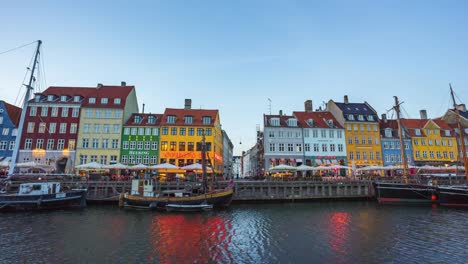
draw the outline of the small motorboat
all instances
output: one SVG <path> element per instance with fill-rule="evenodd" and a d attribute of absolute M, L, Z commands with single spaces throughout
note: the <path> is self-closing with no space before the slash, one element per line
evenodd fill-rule
<path fill-rule="evenodd" d="M 87 189 L 76 189 L 68 191 L 62 191 L 60 182 L 35 182 L 33 183 L 24 183 L 20 184 L 19 189 L 17 193 L 4 193 L 0 194 L 0 212 L 5 211 L 21 211 L 44 210 L 76 208 L 81 208 L 86 207 L 86 197 Z"/>

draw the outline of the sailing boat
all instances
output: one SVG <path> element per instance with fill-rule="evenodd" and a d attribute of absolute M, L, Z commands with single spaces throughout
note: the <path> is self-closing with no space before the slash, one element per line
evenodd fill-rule
<path fill-rule="evenodd" d="M 231 203 L 234 191 L 233 184 L 229 184 L 225 189 L 213 189 L 213 180 L 210 181 L 210 185 L 208 185 L 207 174 L 207 166 L 205 137 L 203 134 L 201 144 L 202 160 L 203 182 L 190 183 L 186 184 L 184 189 L 180 190 L 167 190 L 159 192 L 156 191 L 156 184 L 154 180 L 149 178 L 132 180 L 131 193 L 120 194 L 119 203 L 119 207 L 129 208 L 146 209 L 172 211 L 204 211 L 212 209 L 214 207 L 228 207 Z"/>
<path fill-rule="evenodd" d="M 468 187 L 465 183 L 465 185 L 447 186 L 440 186 L 437 188 L 440 204 L 444 206 L 459 207 L 468 207 Z M 458 127 L 460 144 L 462 155 L 462 160 L 465 170 L 465 178 L 468 182 L 468 160 L 466 156 L 466 148 L 464 142 L 464 129 L 461 124 L 460 119 L 460 111 L 457 106 L 454 95 L 453 90 L 450 83 L 450 88 L 452 100 L 453 100 L 454 110 L 456 114 L 456 122 Z"/>
<path fill-rule="evenodd" d="M 20 183 L 19 189 L 17 193 L 2 193 L 0 196 L 0 211 L 25 211 L 51 209 L 76 208 L 81 208 L 86 206 L 86 190 L 79 190 L 63 191 L 59 182 L 39 182 Z M 34 78 L 34 74 L 38 61 L 39 51 L 42 43 L 39 39 L 34 57 L 34 63 L 31 72 L 29 83 L 26 88 L 26 95 L 25 95 L 17 134 L 8 176 L 10 180 L 16 166 L 21 138 L 21 132 L 23 127 L 31 91 Z"/>
<path fill-rule="evenodd" d="M 408 170 L 407 157 L 405 151 L 403 139 L 403 129 L 400 118 L 400 104 L 398 100 L 398 97 L 394 96 L 395 100 L 395 106 L 392 108 L 395 110 L 397 117 L 398 129 L 398 133 L 400 144 L 401 155 L 403 163 L 403 176 L 404 182 L 400 183 L 393 182 L 379 181 L 374 182 L 374 186 L 377 199 L 380 204 L 428 204 L 437 202 L 436 187 L 428 184 L 426 185 L 411 181 L 408 177 Z"/>

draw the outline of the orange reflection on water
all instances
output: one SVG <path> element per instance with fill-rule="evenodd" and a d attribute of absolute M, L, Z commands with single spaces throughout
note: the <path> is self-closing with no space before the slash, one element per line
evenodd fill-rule
<path fill-rule="evenodd" d="M 349 238 L 349 225 L 351 221 L 351 217 L 349 213 L 341 212 L 337 212 L 332 214 L 328 222 L 329 224 L 328 229 L 329 227 L 329 239 L 330 237 L 329 243 L 331 247 L 336 254 L 335 257 L 338 258 L 334 260 L 337 262 L 341 262 L 340 260 L 344 259 L 344 257 L 347 253 L 346 251 L 347 247 L 346 243 Z"/>
<path fill-rule="evenodd" d="M 151 237 L 153 245 L 153 250 L 149 257 L 149 261 L 153 262 L 156 257 L 160 263 L 176 263 L 233 262 L 233 259 L 229 252 L 228 248 L 231 241 L 231 232 L 232 226 L 230 222 L 225 220 L 223 217 L 205 214 L 159 214 L 154 216 L 151 228 Z"/>

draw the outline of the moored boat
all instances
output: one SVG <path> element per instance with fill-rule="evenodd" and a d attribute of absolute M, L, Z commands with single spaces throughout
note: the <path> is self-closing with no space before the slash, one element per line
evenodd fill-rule
<path fill-rule="evenodd" d="M 78 208 L 82 208 L 86 206 L 86 190 L 80 190 L 62 191 L 60 182 L 35 182 L 33 183 L 24 183 L 20 185 L 17 193 L 8 193 L 0 194 L 0 211 L 20 211 L 43 210 L 57 209 Z"/>
<path fill-rule="evenodd" d="M 436 190 L 436 187 L 430 185 L 420 184 L 401 183 L 383 182 L 375 182 L 374 186 L 376 193 L 376 197 L 379 203 L 384 204 L 426 204 L 433 203 L 437 202 L 438 198 Z"/>
<path fill-rule="evenodd" d="M 468 209 L 468 186 L 464 185 L 462 186 L 440 186 L 437 188 L 437 192 L 439 197 L 439 201 L 440 205 L 444 206 L 455 207 L 467 207 Z"/>

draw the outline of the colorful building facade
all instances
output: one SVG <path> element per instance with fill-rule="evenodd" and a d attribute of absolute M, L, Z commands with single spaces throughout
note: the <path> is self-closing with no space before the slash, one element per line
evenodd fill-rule
<path fill-rule="evenodd" d="M 160 163 L 170 163 L 182 167 L 186 165 L 197 163 L 201 163 L 201 143 L 204 134 L 207 150 L 207 155 L 215 174 L 221 175 L 223 172 L 223 138 L 218 110 L 198 109 L 191 109 L 191 100 L 186 98 L 185 109 L 166 108 L 161 121 L 160 138 Z"/>
<path fill-rule="evenodd" d="M 140 164 L 149 165 L 154 165 L 159 163 L 159 144 L 160 140 L 159 136 L 160 132 L 160 125 L 163 114 L 134 113 L 127 121 L 124 126 L 122 132 L 120 159 L 121 164 L 132 165 Z"/>
<path fill-rule="evenodd" d="M 332 99 L 327 104 L 326 110 L 332 113 L 336 119 L 345 130 L 347 156 L 350 164 L 356 164 L 357 167 L 366 166 L 379 166 L 383 165 L 380 138 L 379 120 L 376 112 L 367 102 L 361 103 L 350 103 L 345 95 L 343 103 L 334 102 Z"/>
<path fill-rule="evenodd" d="M 119 162 L 120 155 L 122 128 L 126 121 L 130 118 L 132 114 L 138 112 L 138 105 L 134 86 L 127 86 L 124 81 L 120 86 L 110 86 L 98 84 L 97 88 L 93 88 L 92 91 L 82 103 L 80 117 L 80 123 L 76 151 L 76 164 L 83 164 L 91 162 L 97 162 L 103 164 L 114 164 Z"/>
<path fill-rule="evenodd" d="M 398 125 L 397 120 L 387 120 L 386 115 L 382 115 L 382 119 L 380 120 L 381 138 L 382 150 L 383 162 L 384 166 L 397 166 L 403 164 L 401 153 L 401 146 L 398 133 Z M 407 158 L 407 165 L 414 165 L 413 154 L 413 150 L 411 140 L 408 135 L 403 129 L 404 141 L 404 146 L 405 154 Z"/>
<path fill-rule="evenodd" d="M 345 137 L 345 133 L 343 127 L 341 126 L 330 112 L 320 111 L 311 112 L 306 111 L 304 112 L 294 112 L 293 115 L 297 118 L 299 123 L 302 128 L 302 132 L 304 139 L 304 153 L 305 165 L 312 166 L 343 165 L 347 165 L 347 157 Z"/>
<path fill-rule="evenodd" d="M 270 168 L 281 164 L 285 164 L 295 166 L 303 164 L 304 157 L 303 146 L 304 142 L 302 132 L 302 128 L 296 117 L 292 115 L 283 115 L 281 111 L 279 115 L 264 115 L 264 125 L 263 142 L 265 171 L 268 172 Z"/>
<path fill-rule="evenodd" d="M 43 92 L 35 94 L 33 99 L 29 100 L 24 124 L 17 162 L 22 162 L 33 161 L 44 164 L 50 165 L 57 173 L 70 172 L 74 165 L 76 143 L 78 132 L 81 105 L 88 94 L 92 92 L 92 89 L 77 87 L 50 87 Z"/>
<path fill-rule="evenodd" d="M 0 101 L 0 161 L 2 161 L 7 158 L 7 159 L 11 160 L 11 159 L 15 145 L 15 142 L 18 131 L 18 126 L 21 113 L 21 108 L 15 106 L 5 102 L 6 101 Z"/>

